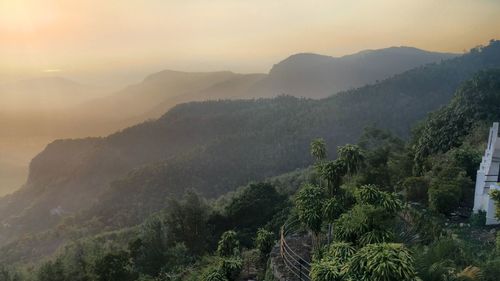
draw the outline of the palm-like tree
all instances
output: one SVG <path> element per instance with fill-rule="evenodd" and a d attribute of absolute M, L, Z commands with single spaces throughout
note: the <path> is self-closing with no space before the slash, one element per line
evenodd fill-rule
<path fill-rule="evenodd" d="M 320 162 L 326 159 L 327 155 L 326 145 L 325 140 L 321 138 L 317 138 L 312 141 L 310 146 L 310 150 L 311 154 L 315 159 L 316 161 Z"/>
<path fill-rule="evenodd" d="M 336 194 L 341 185 L 342 179 L 346 172 L 346 165 L 343 159 L 335 159 L 337 160 L 327 162 L 322 165 L 321 172 L 321 176 L 326 180 L 329 194 L 332 198 Z"/>
<path fill-rule="evenodd" d="M 351 175 L 357 172 L 362 165 L 364 160 L 364 156 L 361 149 L 358 145 L 347 144 L 338 148 L 338 155 L 340 160 L 341 158 L 344 162 L 346 167 L 346 172 Z"/>
<path fill-rule="evenodd" d="M 349 260 L 348 271 L 350 276 L 355 280 L 386 281 L 413 281 L 417 280 L 414 259 L 408 250 L 401 244 L 379 243 L 381 244 L 369 244 L 361 249 Z"/>

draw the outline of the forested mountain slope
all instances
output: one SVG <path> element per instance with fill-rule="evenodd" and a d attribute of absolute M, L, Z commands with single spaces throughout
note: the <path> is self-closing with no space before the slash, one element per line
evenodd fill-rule
<path fill-rule="evenodd" d="M 85 114 L 91 112 L 96 112 L 103 117 L 107 118 L 114 113 L 113 120 L 122 118 L 125 125 L 130 125 L 149 118 L 158 118 L 167 110 L 179 103 L 204 100 L 273 97 L 284 94 L 298 97 L 317 98 L 325 97 L 343 90 L 354 88 L 386 78 L 418 66 L 455 57 L 457 54 L 430 52 L 408 47 L 392 47 L 378 50 L 369 50 L 342 57 L 333 57 L 314 54 L 301 54 L 293 55 L 273 66 L 268 74 L 240 74 L 227 71 L 211 72 L 186 72 L 167 70 L 150 75 L 140 83 L 130 86 L 105 98 L 99 99 L 77 108 L 75 114 Z"/>
<path fill-rule="evenodd" d="M 281 94 L 310 97 L 324 97 L 338 91 L 374 82 L 411 68 L 430 62 L 436 62 L 456 55 L 452 54 L 429 52 L 411 48 L 393 48 L 365 51 L 360 53 L 338 58 L 309 54 L 294 55 L 274 66 L 270 74 L 241 74 L 228 71 L 204 72 L 188 72 L 165 70 L 149 75 L 142 81 L 118 91 L 92 88 L 66 79 L 56 77 L 27 80 L 14 83 L 0 85 L 0 117 L 2 128 L 0 132 L 0 155 L 3 159 L 0 163 L 0 175 L 7 173 L 9 180 L 0 180 L 0 195 L 5 194 L 20 187 L 23 183 L 29 162 L 47 143 L 60 138 L 77 138 L 91 136 L 104 136 L 123 128 L 129 127 L 145 120 L 158 118 L 175 105 L 186 102 L 222 99 L 234 99 L 264 97 L 274 97 Z"/>
<path fill-rule="evenodd" d="M 458 85 L 479 70 L 500 67 L 500 42 L 495 41 L 486 47 L 474 50 L 461 57 L 417 68 L 370 86 L 364 87 L 321 100 L 310 100 L 284 96 L 273 99 L 198 102 L 179 105 L 157 120 L 134 126 L 105 138 L 57 141 L 51 144 L 32 161 L 28 183 L 24 188 L 0 201 L 1 227 L 0 234 L 3 242 L 10 240 L 22 231 L 40 231 L 58 223 L 64 215 L 87 209 L 81 219 L 94 217 L 108 224 L 122 226 L 135 223 L 165 204 L 165 196 L 178 196 L 191 187 L 208 196 L 220 195 L 251 180 L 258 180 L 309 165 L 311 160 L 306 158 L 310 140 L 316 137 L 326 138 L 332 152 L 337 145 L 356 141 L 364 128 L 371 125 L 391 130 L 402 136 L 407 135 L 411 126 L 430 112 L 449 102 Z"/>

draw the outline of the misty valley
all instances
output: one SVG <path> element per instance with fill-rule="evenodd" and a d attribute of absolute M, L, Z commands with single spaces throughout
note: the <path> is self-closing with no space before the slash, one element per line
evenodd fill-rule
<path fill-rule="evenodd" d="M 195 1 L 187 3 L 154 1 L 114 3 L 38 1 L 0 2 L 0 39 L 7 42 L 0 52 L 6 54 L 0 69 L 0 281 L 489 281 L 500 281 L 500 140 L 500 40 L 487 38 L 500 36 L 494 27 L 500 7 L 483 0 L 472 3 L 411 3 L 411 9 L 386 1 L 380 6 L 364 1 L 307 4 L 303 0 L 255 4 L 242 1 Z M 422 27 L 437 29 L 432 37 Z M 436 22 L 419 23 L 424 17 Z M 470 12 L 471 18 L 457 17 Z"/>

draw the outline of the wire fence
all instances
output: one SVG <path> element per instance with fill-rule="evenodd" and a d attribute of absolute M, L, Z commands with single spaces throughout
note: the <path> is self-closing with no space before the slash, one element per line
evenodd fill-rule
<path fill-rule="evenodd" d="M 281 227 L 280 236 L 280 254 L 283 261 L 289 272 L 302 281 L 311 281 L 310 272 L 311 266 L 309 262 L 301 256 L 294 251 L 290 246 L 287 240 L 288 235 L 292 233 L 297 229 L 299 225 L 298 221 L 292 221 L 287 223 Z"/>

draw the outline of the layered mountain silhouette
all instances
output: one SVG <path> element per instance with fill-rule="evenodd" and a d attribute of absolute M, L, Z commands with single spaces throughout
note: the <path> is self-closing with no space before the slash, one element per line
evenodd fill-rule
<path fill-rule="evenodd" d="M 319 98 L 331 95 L 340 91 L 357 87 L 384 79 L 401 72 L 431 62 L 436 62 L 456 56 L 455 54 L 429 52 L 409 47 L 393 47 L 384 49 L 363 51 L 359 53 L 338 58 L 314 54 L 301 54 L 293 55 L 272 67 L 268 74 L 240 74 L 227 71 L 198 73 L 194 73 L 166 70 L 148 76 L 141 82 L 110 94 L 104 94 L 106 90 L 84 85 L 61 77 L 48 77 L 26 80 L 0 85 L 0 117 L 2 121 L 2 130 L 0 134 L 0 154 L 6 159 L 14 159 L 0 163 L 0 174 L 9 173 L 10 181 L 0 182 L 0 195 L 5 190 L 12 190 L 22 184 L 29 160 L 49 142 L 55 139 L 72 137 L 103 136 L 149 119 L 155 119 L 164 114 L 167 110 L 180 103 L 194 101 L 264 97 L 273 97 L 284 94 L 299 97 Z"/>
<path fill-rule="evenodd" d="M 76 215 L 80 223 L 92 220 L 101 222 L 109 228 L 134 225 L 166 204 L 165 198 L 181 196 L 187 189 L 194 189 L 209 197 L 220 195 L 252 180 L 259 180 L 309 165 L 312 159 L 303 158 L 308 152 L 310 139 L 323 136 L 330 145 L 329 151 L 335 151 L 335 146 L 356 141 L 366 126 L 374 126 L 389 129 L 401 137 L 406 137 L 411 127 L 428 113 L 447 103 L 459 85 L 479 70 L 500 67 L 500 41 L 492 41 L 489 46 L 473 50 L 462 56 L 421 66 L 368 86 L 342 92 L 333 96 L 317 100 L 284 96 L 272 98 L 233 101 L 229 100 L 194 102 L 178 105 L 159 118 L 122 130 L 107 137 L 59 140 L 52 143 L 31 162 L 29 179 L 22 189 L 0 200 L 0 243 L 12 242 L 19 233 L 35 233 L 54 227 L 68 214 Z M 236 78 L 236 74 L 221 72 L 214 75 L 220 79 L 216 87 L 238 89 L 224 77 Z M 165 82 L 161 75 L 174 75 L 168 72 L 151 76 L 143 82 L 150 85 Z M 147 94 L 132 87 L 121 93 Z M 208 74 L 197 74 L 202 85 Z M 260 83 L 270 76 L 254 77 Z M 187 81 L 182 87 L 193 87 Z"/>
<path fill-rule="evenodd" d="M 299 54 L 293 55 L 272 67 L 269 74 L 239 74 L 226 71 L 202 73 L 190 73 L 167 70 L 151 75 L 138 84 L 131 86 L 104 99 L 94 101 L 88 106 L 95 112 L 100 112 L 105 115 L 111 112 L 127 113 L 128 120 L 124 124 L 129 125 L 148 118 L 156 118 L 175 105 L 183 102 L 222 99 L 253 98 L 260 97 L 274 97 L 280 95 L 289 95 L 298 97 L 321 98 L 329 96 L 338 92 L 358 87 L 375 82 L 418 66 L 433 62 L 437 62 L 457 56 L 456 54 L 430 52 L 408 47 L 392 47 L 384 49 L 363 51 L 352 55 L 340 57 L 335 57 L 313 54 Z"/>
<path fill-rule="evenodd" d="M 273 66 L 267 77 L 251 90 L 263 96 L 272 96 L 278 94 L 285 94 L 300 97 L 323 98 L 339 92 L 369 84 L 374 83 L 378 80 L 382 80 L 391 76 L 421 65 L 455 57 L 455 54 L 429 52 L 409 47 L 392 47 L 378 50 L 367 50 L 354 54 L 341 57 L 333 57 L 314 54 L 296 54 Z"/>

